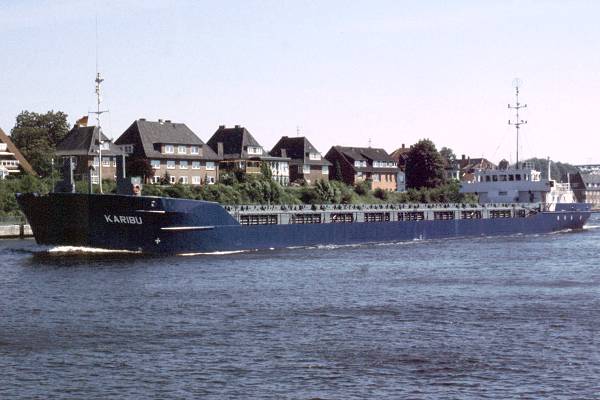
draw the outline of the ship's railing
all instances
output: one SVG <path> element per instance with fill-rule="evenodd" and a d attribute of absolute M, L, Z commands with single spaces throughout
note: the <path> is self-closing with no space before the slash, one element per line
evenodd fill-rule
<path fill-rule="evenodd" d="M 363 212 L 376 211 L 423 210 L 457 210 L 512 209 L 516 208 L 531 209 L 540 209 L 540 203 L 489 203 L 485 204 L 467 203 L 404 203 L 402 204 L 309 204 L 294 205 L 290 204 L 278 205 L 224 205 L 225 210 L 232 214 L 241 214 L 250 213 L 254 214 L 265 213 L 332 212 L 339 211 Z"/>

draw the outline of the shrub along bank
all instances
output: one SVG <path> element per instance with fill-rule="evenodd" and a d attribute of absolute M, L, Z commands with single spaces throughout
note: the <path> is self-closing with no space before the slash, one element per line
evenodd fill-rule
<path fill-rule="evenodd" d="M 338 204 L 417 203 L 467 202 L 475 201 L 474 197 L 467 197 L 459 193 L 459 185 L 455 182 L 434 188 L 410 189 L 405 193 L 387 192 L 379 189 L 371 190 L 366 182 L 353 187 L 338 181 L 319 181 L 313 186 L 296 186 L 284 187 L 270 179 L 258 175 L 258 177 L 247 177 L 242 181 L 234 179 L 224 183 L 202 186 L 194 186 L 178 184 L 172 185 L 145 185 L 143 189 L 144 195 L 214 201 L 223 204 Z M 56 180 L 49 178 L 42 179 L 29 176 L 0 180 L 0 217 L 20 215 L 14 194 L 29 192 L 48 193 Z M 103 189 L 105 193 L 113 193 L 117 190 L 113 181 L 103 181 Z M 76 192 L 85 193 L 89 190 L 87 181 L 76 182 Z M 98 190 L 96 185 L 93 190 Z"/>

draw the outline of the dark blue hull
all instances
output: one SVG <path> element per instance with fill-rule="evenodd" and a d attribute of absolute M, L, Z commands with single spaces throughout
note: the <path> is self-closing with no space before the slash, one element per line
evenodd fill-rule
<path fill-rule="evenodd" d="M 335 245 L 458 237 L 545 233 L 569 229 L 581 229 L 590 216 L 589 206 L 584 204 L 563 205 L 562 210 L 553 212 L 539 212 L 525 218 L 467 219 L 378 222 L 261 225 L 243 226 L 218 204 L 200 201 L 167 198 L 55 193 L 42 196 L 31 194 L 18 195 L 18 202 L 29 221 L 38 244 L 53 245 L 84 246 L 99 248 L 141 251 L 148 253 L 190 253 L 281 248 L 300 246 Z"/>

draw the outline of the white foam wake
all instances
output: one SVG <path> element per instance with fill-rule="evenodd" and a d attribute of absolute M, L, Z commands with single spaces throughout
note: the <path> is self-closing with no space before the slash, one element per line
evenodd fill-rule
<path fill-rule="evenodd" d="M 82 246 L 58 246 L 47 250 L 48 253 L 57 254 L 63 254 L 74 253 L 78 254 L 87 253 L 96 254 L 117 253 L 121 253 L 138 254 L 142 251 L 121 250 L 109 249 L 98 248 L 94 248 Z"/>
<path fill-rule="evenodd" d="M 176 254 L 179 256 L 188 256 L 209 255 L 224 255 L 235 254 L 247 252 L 250 250 L 236 250 L 234 251 L 225 251 L 205 252 L 198 252 L 186 253 L 182 253 Z"/>

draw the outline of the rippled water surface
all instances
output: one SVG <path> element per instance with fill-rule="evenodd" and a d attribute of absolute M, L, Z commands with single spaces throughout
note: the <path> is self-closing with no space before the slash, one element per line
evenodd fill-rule
<path fill-rule="evenodd" d="M 595 215 L 584 232 L 567 232 L 547 235 L 425 241 L 407 243 L 158 258 L 129 254 L 106 254 L 41 251 L 31 240 L 0 240 L 0 398 L 269 398 L 273 399 L 432 398 L 566 398 L 600 398 L 600 216 Z"/>

